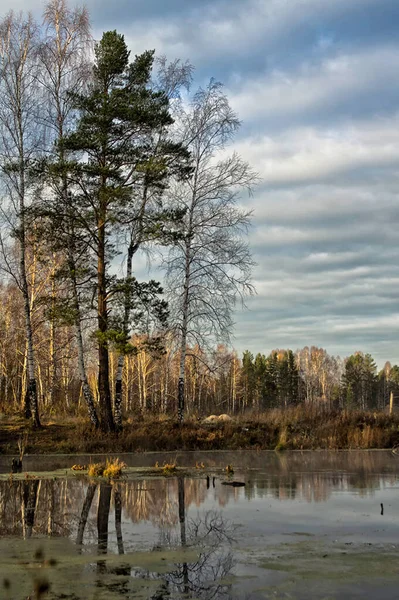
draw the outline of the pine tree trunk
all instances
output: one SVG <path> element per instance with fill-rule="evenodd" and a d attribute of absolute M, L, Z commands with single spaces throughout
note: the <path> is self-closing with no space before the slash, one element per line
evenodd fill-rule
<path fill-rule="evenodd" d="M 125 356 L 121 353 L 118 358 L 117 366 L 117 370 L 115 382 L 115 390 L 114 411 L 115 423 L 117 430 L 121 430 L 122 426 L 122 391 L 123 387 L 122 383 L 123 379 L 123 369 L 125 362 Z M 131 296 L 128 285 L 130 285 L 132 274 L 132 263 L 134 252 L 134 247 L 131 242 L 128 249 L 126 282 L 127 284 L 124 301 L 123 333 L 126 337 L 126 342 L 128 337 L 129 331 L 130 308 L 131 302 Z"/>
<path fill-rule="evenodd" d="M 125 356 L 121 353 L 118 357 L 117 366 L 117 370 L 115 382 L 115 388 L 114 411 L 115 425 L 117 430 L 120 430 L 122 427 L 122 396 L 123 384 L 122 380 L 123 374 L 123 369 L 125 360 Z"/>
<path fill-rule="evenodd" d="M 102 484 L 101 482 L 100 487 L 97 517 L 98 546 L 98 554 L 106 554 L 108 545 L 108 527 L 110 507 L 112 487 L 110 484 Z"/>
<path fill-rule="evenodd" d="M 107 291 L 106 280 L 105 241 L 105 224 L 106 208 L 102 199 L 102 208 L 98 224 L 98 319 L 99 341 L 98 350 L 99 366 L 98 381 L 100 412 L 100 426 L 103 432 L 110 432 L 115 430 L 115 426 L 112 411 L 109 374 L 109 356 L 108 341 L 106 337 L 108 332 Z"/>
<path fill-rule="evenodd" d="M 127 341 L 129 334 L 129 327 L 131 300 L 131 294 L 129 288 L 132 276 L 132 267 L 133 257 L 140 245 L 141 237 L 142 221 L 144 216 L 144 212 L 147 201 L 147 187 L 145 187 L 143 195 L 141 207 L 138 219 L 139 223 L 139 233 L 136 240 L 131 239 L 128 249 L 127 259 L 126 286 L 124 302 L 123 332 Z M 119 431 L 122 427 L 122 410 L 123 370 L 125 363 L 125 358 L 122 353 L 118 358 L 116 379 L 115 384 L 114 415 L 116 427 Z"/>

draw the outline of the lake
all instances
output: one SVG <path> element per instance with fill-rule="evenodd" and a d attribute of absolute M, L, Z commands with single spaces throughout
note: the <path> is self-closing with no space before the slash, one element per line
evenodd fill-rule
<path fill-rule="evenodd" d="M 395 599 L 399 597 L 399 457 L 388 451 L 308 452 L 248 452 L 204 452 L 127 454 L 118 456 L 131 468 L 125 478 L 112 484 L 72 474 L 68 469 L 75 463 L 85 464 L 106 458 L 98 456 L 25 456 L 23 463 L 25 476 L 9 477 L 11 457 L 0 455 L 0 599 L 24 600 L 28 597 L 72 600 L 138 598 L 159 600 L 177 598 L 218 599 L 304 599 L 362 598 Z M 133 471 L 135 467 L 151 467 L 176 460 L 179 466 L 190 468 L 189 474 L 166 477 L 157 477 Z M 230 464 L 235 472 L 228 476 L 223 469 Z M 231 485 L 233 481 L 246 484 L 240 487 Z"/>

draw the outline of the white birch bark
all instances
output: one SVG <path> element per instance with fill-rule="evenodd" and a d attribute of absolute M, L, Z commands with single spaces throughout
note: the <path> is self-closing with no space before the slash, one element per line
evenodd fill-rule
<path fill-rule="evenodd" d="M 242 298 L 253 291 L 250 281 L 252 262 L 248 246 L 243 238 L 249 223 L 250 212 L 241 210 L 236 204 L 239 193 L 245 189 L 250 190 L 258 177 L 236 153 L 226 159 L 223 154 L 227 141 L 232 138 L 240 123 L 230 108 L 227 99 L 218 83 L 211 81 L 207 88 L 196 93 L 189 108 L 179 114 L 179 135 L 192 154 L 194 171 L 192 180 L 180 182 L 169 191 L 173 206 L 187 211 L 180 233 L 182 237 L 162 260 L 166 271 L 168 298 L 175 330 L 179 340 L 178 417 L 180 424 L 184 418 L 185 367 L 188 345 L 200 343 L 204 346 L 213 344 L 217 340 L 228 341 L 233 325 L 232 314 L 237 298 Z"/>
<path fill-rule="evenodd" d="M 26 211 L 29 194 L 27 179 L 29 163 L 38 150 L 37 114 L 38 104 L 36 77 L 37 73 L 37 63 L 35 59 L 37 27 L 30 15 L 26 18 L 21 15 L 17 17 L 10 13 L 0 24 L 0 56 L 1 66 L 0 89 L 0 120 L 3 154 L 2 174 L 10 197 L 9 218 L 19 246 L 19 263 L 17 271 L 9 270 L 19 287 L 23 298 L 27 352 L 27 383 L 24 401 L 24 413 L 27 418 L 32 417 L 35 426 L 40 427 L 37 391 L 30 299 L 27 272 L 27 234 Z M 6 256 L 2 256 L 5 263 L 10 266 Z"/>
<path fill-rule="evenodd" d="M 87 75 L 89 71 L 88 48 L 90 41 L 89 21 L 86 9 L 82 8 L 69 9 L 65 0 L 50 0 L 45 7 L 44 22 L 47 28 L 47 37 L 41 48 L 40 55 L 42 67 L 42 84 L 46 91 L 48 100 L 47 126 L 53 131 L 57 158 L 62 164 L 66 159 L 62 144 L 66 128 L 71 115 L 70 91 L 77 92 L 83 89 L 87 82 Z M 59 183 L 54 186 L 54 191 L 61 201 L 66 213 L 66 230 L 63 234 L 66 238 L 66 259 L 68 266 L 74 316 L 75 335 L 78 354 L 78 368 L 83 394 L 91 423 L 97 428 L 99 423 L 92 392 L 88 381 L 85 362 L 80 302 L 78 289 L 79 285 L 76 273 L 78 269 L 75 244 L 75 231 L 73 223 L 74 216 L 69 208 L 68 180 L 64 176 Z"/>

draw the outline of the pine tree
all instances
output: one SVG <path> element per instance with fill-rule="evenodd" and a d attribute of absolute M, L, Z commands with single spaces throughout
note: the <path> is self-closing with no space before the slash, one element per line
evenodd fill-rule
<path fill-rule="evenodd" d="M 74 106 L 80 114 L 76 130 L 64 140 L 65 149 L 74 153 L 76 160 L 69 165 L 69 177 L 74 186 L 74 210 L 77 223 L 87 237 L 96 257 L 97 281 L 96 285 L 97 299 L 96 303 L 98 327 L 97 333 L 99 369 L 98 382 L 101 428 L 105 431 L 113 431 L 115 427 L 112 408 L 109 367 L 109 345 L 111 340 L 121 341 L 126 332 L 116 327 L 111 317 L 111 299 L 126 295 L 126 288 L 110 274 L 110 264 L 117 254 L 115 243 L 116 236 L 128 228 L 137 199 L 136 186 L 142 179 L 143 166 L 148 164 L 148 139 L 152 132 L 172 123 L 166 95 L 161 91 L 153 92 L 148 84 L 150 78 L 154 52 L 146 52 L 129 65 L 129 53 L 123 36 L 114 31 L 105 33 L 95 48 L 95 60 L 93 70 L 93 81 L 86 94 L 74 94 Z M 149 301 L 149 306 L 162 288 L 155 282 L 142 286 L 132 278 L 128 283 L 137 303 Z M 161 313 L 165 313 L 166 306 L 155 302 Z"/>
<path fill-rule="evenodd" d="M 378 381 L 376 373 L 376 365 L 374 360 L 369 353 L 365 355 L 361 352 L 357 352 L 347 358 L 342 379 L 343 394 L 346 399 L 346 403 L 348 407 L 356 406 L 363 410 L 372 408 L 375 403 L 378 389 Z"/>

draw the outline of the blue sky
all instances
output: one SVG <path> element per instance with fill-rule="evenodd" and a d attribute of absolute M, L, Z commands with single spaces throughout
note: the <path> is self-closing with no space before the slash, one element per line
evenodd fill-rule
<path fill-rule="evenodd" d="M 152 47 L 158 54 L 190 60 L 196 66 L 195 85 L 205 84 L 211 76 L 224 83 L 232 105 L 243 123 L 234 147 L 259 173 L 263 180 L 253 197 L 242 202 L 255 211 L 250 241 L 257 264 L 253 275 L 258 294 L 248 301 L 248 310 L 236 314 L 235 348 L 267 353 L 274 348 L 300 348 L 306 345 L 322 346 L 331 353 L 345 356 L 359 349 L 372 354 L 381 366 L 386 360 L 399 363 L 398 331 L 399 327 L 399 76 L 398 0 L 113 0 L 88 0 L 87 5 L 91 14 L 95 37 L 100 38 L 103 30 L 116 29 L 123 33 L 134 55 Z M 42 3 L 35 0 L 2 0 L 2 14 L 9 8 L 31 10 L 39 14 Z"/>

